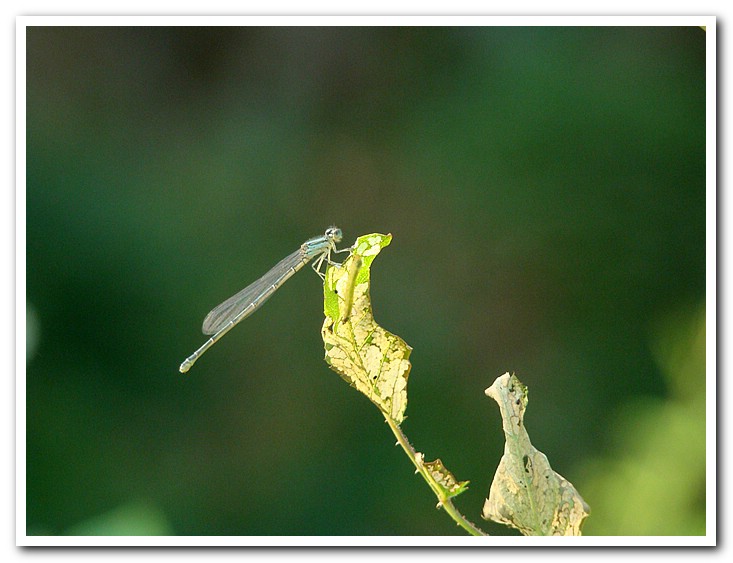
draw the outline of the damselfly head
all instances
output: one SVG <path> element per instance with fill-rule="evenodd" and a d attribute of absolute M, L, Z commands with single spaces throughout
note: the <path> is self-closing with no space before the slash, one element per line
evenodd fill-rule
<path fill-rule="evenodd" d="M 325 232 L 325 236 L 330 239 L 337 243 L 342 240 L 342 232 L 340 228 L 334 226 L 330 226 Z"/>

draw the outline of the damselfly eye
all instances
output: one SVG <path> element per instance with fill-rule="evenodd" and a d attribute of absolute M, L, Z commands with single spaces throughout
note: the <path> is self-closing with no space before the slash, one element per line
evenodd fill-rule
<path fill-rule="evenodd" d="M 336 242 L 340 242 L 342 239 L 342 232 L 340 228 L 336 227 L 330 227 L 326 230 L 325 234 L 327 237 L 332 239 Z"/>

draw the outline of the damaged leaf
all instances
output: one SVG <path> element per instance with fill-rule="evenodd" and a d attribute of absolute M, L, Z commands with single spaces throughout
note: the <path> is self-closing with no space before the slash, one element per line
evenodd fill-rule
<path fill-rule="evenodd" d="M 507 373 L 498 378 L 485 393 L 498 403 L 501 413 L 506 442 L 504 453 L 491 486 L 489 496 L 485 502 L 482 515 L 484 519 L 491 520 L 517 528 L 523 535 L 581 535 L 580 531 L 583 520 L 588 516 L 590 509 L 571 483 L 552 470 L 546 456 L 534 448 L 524 427 L 524 414 L 527 404 L 527 388 L 514 376 Z"/>
<path fill-rule="evenodd" d="M 411 348 L 399 337 L 385 330 L 375 322 L 372 312 L 370 293 L 370 266 L 375 257 L 391 240 L 391 235 L 372 234 L 359 237 L 352 248 L 351 255 L 340 265 L 329 265 L 326 271 L 324 283 L 324 307 L 325 319 L 322 329 L 326 362 L 347 382 L 369 398 L 383 413 L 398 425 L 402 423 L 407 403 L 407 382 L 411 366 L 409 359 Z"/>

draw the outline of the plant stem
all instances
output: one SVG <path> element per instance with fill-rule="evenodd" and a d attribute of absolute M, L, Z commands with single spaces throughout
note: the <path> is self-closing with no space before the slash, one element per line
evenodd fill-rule
<path fill-rule="evenodd" d="M 449 516 L 460 526 L 470 534 L 476 536 L 483 536 L 488 535 L 468 520 L 457 509 L 450 498 L 446 496 L 441 486 L 436 482 L 431 473 L 427 470 L 422 462 L 422 454 L 418 453 L 409 442 L 399 426 L 388 416 L 384 415 L 386 421 L 397 439 L 397 443 L 400 445 L 417 469 L 417 472 L 421 474 L 438 498 L 439 502 L 437 507 L 442 507 Z"/>

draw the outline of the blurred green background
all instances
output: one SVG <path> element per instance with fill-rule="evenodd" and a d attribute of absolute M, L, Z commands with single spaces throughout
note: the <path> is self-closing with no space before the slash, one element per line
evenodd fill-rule
<path fill-rule="evenodd" d="M 481 508 L 504 447 L 499 412 L 483 391 L 503 372 L 514 372 L 529 388 L 528 430 L 535 446 L 547 454 L 554 469 L 573 482 L 592 509 L 585 534 L 705 534 L 705 31 L 696 27 L 562 27 L 450 28 L 28 27 L 27 34 L 27 534 L 349 535 L 448 535 L 464 533 L 435 506 L 436 500 L 399 448 L 376 408 L 342 381 L 323 361 L 321 284 L 309 269 L 294 278 L 261 310 L 226 336 L 183 377 L 178 364 L 206 340 L 199 330 L 206 313 L 332 223 L 343 228 L 347 245 L 362 233 L 392 233 L 395 239 L 372 266 L 372 296 L 376 320 L 414 347 L 405 432 L 415 447 L 472 485 L 455 503 L 466 516 L 492 534 L 514 533 L 480 519 Z"/>

